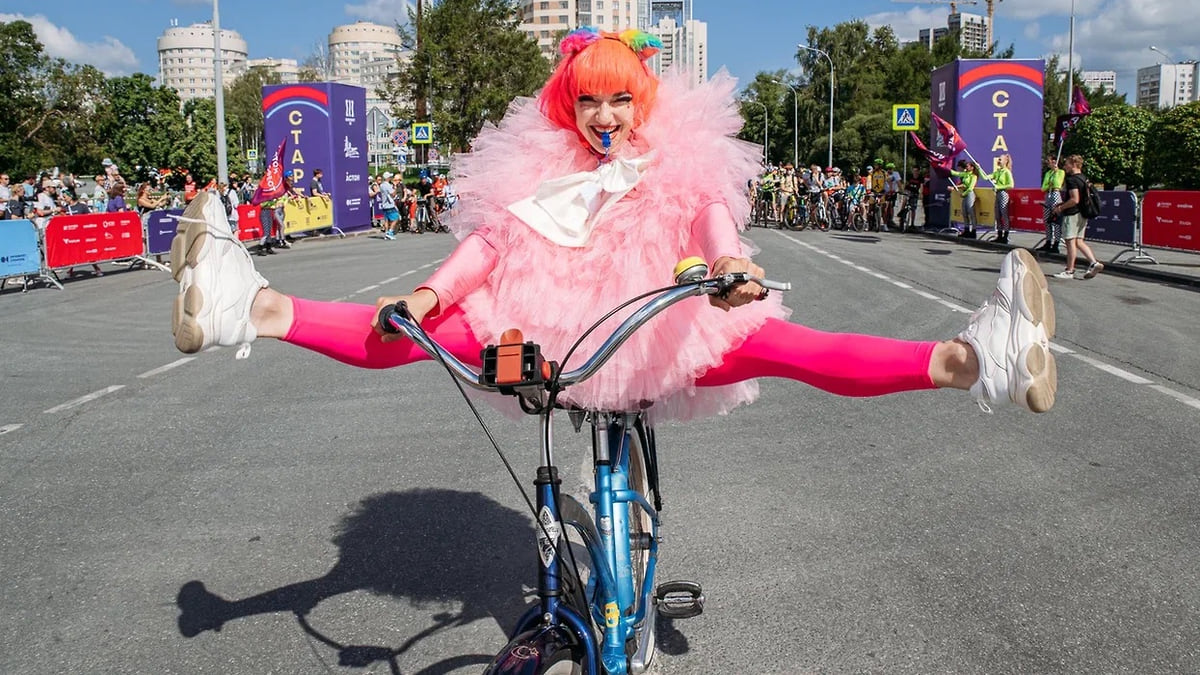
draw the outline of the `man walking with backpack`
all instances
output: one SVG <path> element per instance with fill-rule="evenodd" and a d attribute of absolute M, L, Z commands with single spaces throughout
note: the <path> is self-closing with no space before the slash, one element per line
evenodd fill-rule
<path fill-rule="evenodd" d="M 1070 155 L 1064 159 L 1063 168 L 1065 176 L 1062 194 L 1062 203 L 1053 208 L 1053 212 L 1062 216 L 1062 235 L 1067 247 L 1066 270 L 1053 276 L 1060 279 L 1074 279 L 1076 257 L 1081 251 L 1090 263 L 1084 278 L 1089 279 L 1094 277 L 1104 269 L 1104 265 L 1098 261 L 1090 247 L 1085 243 L 1084 238 L 1088 219 L 1099 215 L 1098 195 L 1094 193 L 1087 178 L 1082 172 L 1083 160 L 1079 155 Z"/>

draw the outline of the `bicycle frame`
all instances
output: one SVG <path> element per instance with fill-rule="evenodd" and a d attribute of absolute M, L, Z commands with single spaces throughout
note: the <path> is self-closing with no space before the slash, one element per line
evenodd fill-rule
<path fill-rule="evenodd" d="M 585 420 L 591 423 L 595 488 L 589 497 L 596 514 L 595 520 L 573 496 L 561 494 L 559 474 L 554 461 L 553 406 L 540 405 L 541 461 L 537 473 L 536 518 L 540 564 L 537 603 L 520 619 L 513 637 L 485 672 L 491 675 L 509 675 L 537 672 L 542 663 L 553 664 L 569 649 L 572 661 L 581 661 L 587 675 L 620 675 L 643 672 L 653 657 L 657 606 L 654 582 L 658 552 L 659 518 L 656 508 L 629 484 L 635 434 L 641 449 L 647 489 L 657 490 L 657 464 L 653 436 L 640 412 L 570 411 L 577 432 Z M 679 284 L 664 290 L 631 314 L 579 368 L 558 374 L 554 381 L 557 392 L 592 376 L 638 328 L 669 306 L 693 296 L 722 293 L 737 284 L 752 280 L 769 289 L 790 290 L 790 284 L 758 279 L 745 273 L 730 273 L 704 280 L 707 268 L 701 259 L 688 259 L 677 270 Z M 439 361 L 459 382 L 484 391 L 498 390 L 430 338 L 408 315 L 402 304 L 381 309 L 380 326 L 404 334 Z M 592 569 L 586 589 L 564 588 L 562 554 L 571 555 L 568 543 L 561 537 L 564 524 L 578 533 L 588 553 Z M 542 405 L 547 383 L 538 380 L 514 384 L 510 391 Z M 649 517 L 648 540 L 631 542 L 628 516 L 639 509 Z M 634 588 L 633 554 L 639 548 L 647 552 L 640 588 Z M 631 637 L 636 637 L 635 654 L 627 656 L 626 645 Z"/>
<path fill-rule="evenodd" d="M 553 463 L 551 411 L 540 414 L 543 433 L 543 465 L 538 470 L 537 510 L 539 514 L 539 601 L 518 621 L 513 640 L 497 660 L 497 665 L 509 662 L 504 652 L 527 651 L 530 643 L 560 636 L 562 627 L 571 632 L 573 647 L 582 653 L 590 675 L 620 675 L 644 672 L 652 660 L 656 607 L 653 596 L 659 537 L 659 515 L 645 497 L 629 487 L 629 470 L 632 450 L 631 435 L 638 432 L 638 413 L 590 412 L 595 488 L 588 498 L 595 510 L 595 519 L 573 496 L 560 494 L 557 470 Z M 564 595 L 562 584 L 562 556 L 567 555 L 565 543 L 552 542 L 546 537 L 557 538 L 564 524 L 577 532 L 588 553 L 592 572 L 585 591 L 588 616 L 584 616 Z M 632 571 L 634 545 L 629 536 L 628 508 L 632 503 L 647 514 L 651 522 L 647 560 L 640 587 L 634 589 Z M 626 656 L 626 642 L 636 637 L 636 650 L 632 657 Z M 514 671 L 496 667 L 486 672 L 498 675 Z M 642 452 L 652 456 L 653 449 L 643 445 Z"/>

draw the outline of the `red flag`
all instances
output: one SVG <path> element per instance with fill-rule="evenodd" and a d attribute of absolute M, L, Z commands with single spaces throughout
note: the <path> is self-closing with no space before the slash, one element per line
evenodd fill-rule
<path fill-rule="evenodd" d="M 1089 104 L 1085 97 L 1083 90 L 1079 86 L 1075 86 L 1073 92 L 1070 113 L 1076 115 L 1085 116 L 1091 114 L 1091 109 Z"/>
<path fill-rule="evenodd" d="M 953 155 L 947 154 L 944 148 L 939 148 L 931 149 L 927 148 L 915 132 L 909 132 L 918 150 L 922 152 L 930 163 L 932 167 L 938 170 L 944 174 L 949 172 L 953 161 Z"/>
<path fill-rule="evenodd" d="M 204 186 L 203 190 L 207 191 L 208 190 L 214 190 L 217 188 L 217 184 L 216 179 L 212 179 L 209 183 Z"/>
<path fill-rule="evenodd" d="M 283 159 L 286 145 L 286 136 L 278 147 L 259 184 L 250 202 L 253 206 L 276 199 L 285 194 L 286 190 L 284 179 Z"/>
<path fill-rule="evenodd" d="M 940 142 L 934 145 L 943 147 L 947 149 L 947 153 L 952 160 L 954 156 L 967 149 L 967 145 L 961 137 L 954 126 L 940 117 L 935 113 L 931 113 L 931 120 L 937 133 L 937 136 Z"/>

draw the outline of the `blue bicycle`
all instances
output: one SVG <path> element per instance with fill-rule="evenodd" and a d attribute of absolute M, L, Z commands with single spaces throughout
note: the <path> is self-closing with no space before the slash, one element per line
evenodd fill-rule
<path fill-rule="evenodd" d="M 790 290 L 790 284 L 770 282 L 740 272 L 707 278 L 708 268 L 700 258 L 689 258 L 676 266 L 676 284 L 631 299 L 604 316 L 584 336 L 624 307 L 651 297 L 610 335 L 597 351 L 578 370 L 564 370 L 574 348 L 558 363 L 544 359 L 537 344 L 524 341 L 519 331 L 506 331 L 498 344 L 484 348 L 481 372 L 476 373 L 431 339 L 409 316 L 403 303 L 382 308 L 379 323 L 391 332 L 402 332 L 444 366 L 459 384 L 517 397 L 523 410 L 540 418 L 541 461 L 535 482 L 536 500 L 525 497 L 535 519 L 539 559 L 538 600 L 519 621 L 509 642 L 485 670 L 486 675 L 620 675 L 645 672 L 655 655 L 655 629 L 657 617 L 686 618 L 701 614 L 705 599 L 700 584 L 688 580 L 655 584 L 661 503 L 655 433 L 643 411 L 584 410 L 558 403 L 558 396 L 570 386 L 591 377 L 635 331 L 660 312 L 689 297 L 726 294 L 736 285 L 755 280 L 766 289 Z M 588 498 L 593 507 L 591 514 L 577 499 L 560 491 L 561 480 L 554 459 L 552 415 L 565 408 L 577 433 L 588 424 L 592 440 L 594 488 Z M 572 539 L 587 551 L 587 559 L 577 561 Z M 521 484 L 505 458 L 510 475 Z"/>

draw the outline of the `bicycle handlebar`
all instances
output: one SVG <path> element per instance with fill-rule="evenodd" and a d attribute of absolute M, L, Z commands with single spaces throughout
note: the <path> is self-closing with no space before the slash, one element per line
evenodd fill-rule
<path fill-rule="evenodd" d="M 677 279 L 680 283 L 665 290 L 644 304 L 616 328 L 590 358 L 579 368 L 559 374 L 554 380 L 560 389 L 582 381 L 595 374 L 634 333 L 652 318 L 669 307 L 687 298 L 702 295 L 723 295 L 739 284 L 755 281 L 765 289 L 759 299 L 766 298 L 766 290 L 791 291 L 791 283 L 762 279 L 743 272 L 725 274 L 709 278 L 695 278 L 707 275 L 707 267 L 700 262 L 679 273 Z M 482 381 L 480 374 L 462 362 L 431 338 L 412 318 L 403 302 L 381 308 L 379 315 L 379 324 L 384 332 L 405 335 L 436 360 L 441 360 L 458 380 L 471 387 L 486 391 L 498 391 L 502 386 Z"/>

